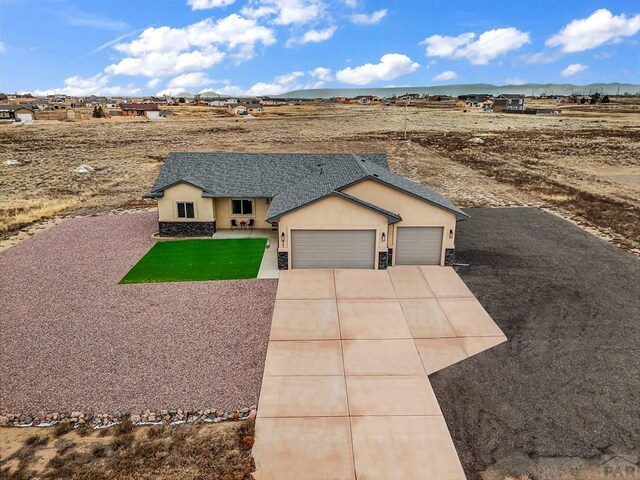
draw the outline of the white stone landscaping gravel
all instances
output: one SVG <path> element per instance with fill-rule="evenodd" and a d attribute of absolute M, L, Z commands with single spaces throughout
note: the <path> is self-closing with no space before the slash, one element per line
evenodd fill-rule
<path fill-rule="evenodd" d="M 254 280 L 117 285 L 119 281 L 155 242 L 150 238 L 157 228 L 157 215 L 153 213 L 135 213 L 70 219 L 0 253 L 0 411 L 15 413 L 46 411 L 124 412 L 170 408 L 196 409 L 209 408 L 241 408 L 257 403 L 260 387 L 277 284 L 277 280 Z"/>

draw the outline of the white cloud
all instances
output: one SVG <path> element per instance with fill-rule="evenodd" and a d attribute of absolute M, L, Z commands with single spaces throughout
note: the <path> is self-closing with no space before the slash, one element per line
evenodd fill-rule
<path fill-rule="evenodd" d="M 6 50 L 6 48 L 3 42 L 0 42 L 0 53 L 5 52 Z"/>
<path fill-rule="evenodd" d="M 563 77 L 567 77 L 575 75 L 584 71 L 588 68 L 588 66 L 583 64 L 577 63 L 573 64 L 571 64 L 561 71 L 560 74 Z"/>
<path fill-rule="evenodd" d="M 253 18 L 257 18 L 265 16 L 273 16 L 274 23 L 282 25 L 305 24 L 322 17 L 324 15 L 326 7 L 322 0 L 258 0 L 254 2 L 257 7 L 244 7 L 241 11 L 244 15 Z"/>
<path fill-rule="evenodd" d="M 188 89 L 194 87 L 199 87 L 209 83 L 214 82 L 203 72 L 193 72 L 180 75 L 173 78 L 168 82 L 167 87 L 172 88 Z"/>
<path fill-rule="evenodd" d="M 270 82 L 259 82 L 246 89 L 236 85 L 226 85 L 215 90 L 221 94 L 233 96 L 243 96 L 250 97 L 255 96 L 278 95 L 286 93 L 294 90 L 319 88 L 323 86 L 327 75 L 331 72 L 327 69 L 319 70 L 324 67 L 319 67 L 309 72 L 309 75 L 318 81 L 305 82 L 305 73 L 300 71 L 296 71 L 277 76 Z M 320 77 L 325 74 L 325 79 Z"/>
<path fill-rule="evenodd" d="M 332 79 L 331 69 L 324 67 L 317 67 L 307 73 L 312 77 L 324 82 L 331 81 Z"/>
<path fill-rule="evenodd" d="M 131 57 L 123 59 L 119 63 L 110 65 L 105 68 L 105 73 L 115 75 L 144 76 L 156 78 L 187 71 L 208 68 L 221 62 L 225 57 L 225 53 L 213 48 L 209 48 L 204 50 L 195 50 L 190 52 L 182 53 L 170 52 L 166 53 L 158 52 L 152 52 L 140 57 Z"/>
<path fill-rule="evenodd" d="M 146 85 L 147 88 L 156 88 L 161 84 L 162 80 L 160 79 L 151 79 L 153 80 L 149 80 Z"/>
<path fill-rule="evenodd" d="M 201 10 L 210 9 L 218 7 L 222 7 L 227 6 L 233 4 L 236 0 L 187 0 L 187 4 L 194 10 Z"/>
<path fill-rule="evenodd" d="M 111 74 L 157 77 L 162 77 L 187 71 L 208 68 L 222 61 L 229 54 L 238 59 L 243 60 L 253 57 L 256 44 L 270 45 L 276 42 L 273 30 L 257 24 L 256 20 L 244 18 L 236 14 L 232 14 L 215 22 L 209 18 L 182 28 L 172 28 L 167 26 L 146 28 L 135 40 L 128 43 L 119 43 L 115 45 L 116 50 L 129 56 L 116 63 L 106 67 L 105 72 Z"/>
<path fill-rule="evenodd" d="M 57 13 L 62 17 L 64 21 L 70 25 L 80 27 L 87 27 L 95 29 L 118 31 L 127 27 L 127 24 L 123 21 L 111 19 L 102 15 L 77 11 L 63 11 Z"/>
<path fill-rule="evenodd" d="M 370 63 L 355 67 L 349 67 L 339 71 L 336 74 L 336 79 L 344 83 L 359 85 L 365 85 L 374 81 L 395 79 L 400 76 L 414 72 L 419 68 L 419 64 L 411 60 L 408 56 L 395 53 L 391 53 L 382 56 L 379 63 L 375 64 Z"/>
<path fill-rule="evenodd" d="M 37 90 L 32 93 L 37 96 L 45 96 L 53 94 L 63 94 L 73 96 L 104 95 L 110 96 L 121 95 L 128 95 L 140 93 L 140 88 L 131 85 L 123 86 L 109 86 L 110 76 L 100 73 L 92 77 L 87 78 L 78 76 L 73 76 L 64 80 L 65 87 L 43 90 Z"/>
<path fill-rule="evenodd" d="M 516 76 L 516 77 L 505 78 L 505 85 L 522 85 L 527 83 L 526 80 L 520 77 Z"/>
<path fill-rule="evenodd" d="M 348 7 L 352 8 L 356 8 L 357 6 L 357 0 L 343 0 L 344 4 Z"/>
<path fill-rule="evenodd" d="M 472 32 L 464 33 L 455 37 L 436 35 L 428 37 L 419 44 L 427 46 L 426 55 L 447 58 L 463 58 L 476 65 L 485 65 L 495 58 L 517 49 L 530 42 L 530 35 L 513 27 L 508 27 L 486 31 L 476 38 L 476 34 Z"/>
<path fill-rule="evenodd" d="M 373 12 L 370 14 L 361 13 L 357 14 L 354 14 L 349 17 L 352 23 L 360 25 L 372 25 L 377 23 L 383 19 L 387 14 L 387 9 L 382 9 Z"/>
<path fill-rule="evenodd" d="M 325 29 L 321 30 L 312 29 L 307 31 L 299 38 L 292 38 L 287 41 L 287 46 L 291 46 L 295 44 L 318 43 L 325 41 L 329 39 L 333 36 L 338 27 L 332 26 Z"/>
<path fill-rule="evenodd" d="M 434 77 L 433 78 L 434 81 L 442 81 L 451 80 L 457 78 L 457 73 L 453 71 L 449 70 L 448 71 L 444 71 Z"/>
<path fill-rule="evenodd" d="M 520 60 L 527 64 L 538 64 L 551 63 L 559 59 L 563 55 L 559 52 L 547 51 L 543 51 L 535 53 L 520 56 Z"/>
<path fill-rule="evenodd" d="M 628 18 L 623 14 L 615 16 L 607 9 L 598 9 L 587 18 L 574 20 L 546 41 L 546 45 L 550 47 L 559 47 L 564 53 L 578 52 L 594 48 L 606 43 L 619 41 L 624 37 L 631 37 L 640 31 L 640 14 L 633 17 Z"/>

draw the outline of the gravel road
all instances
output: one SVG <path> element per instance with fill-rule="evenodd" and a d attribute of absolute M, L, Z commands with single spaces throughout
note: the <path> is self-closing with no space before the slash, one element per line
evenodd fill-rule
<path fill-rule="evenodd" d="M 0 379 L 0 408 L 14 413 L 48 411 L 116 412 L 130 410 L 174 408 L 238 408 L 256 404 L 258 399 L 277 284 L 277 280 L 256 280 L 125 285 L 116 284 L 153 244 L 151 234 L 157 229 L 157 215 L 153 212 L 70 219 L 0 253 Z"/>
<path fill-rule="evenodd" d="M 471 219 L 460 223 L 456 237 L 457 261 L 471 265 L 459 268 L 460 275 L 507 336 L 509 342 L 434 374 L 430 378 L 469 480 L 515 477 L 525 474 L 537 479 L 570 479 L 603 478 L 600 466 L 605 454 L 636 454 L 640 453 L 640 356 L 637 349 L 640 336 L 640 260 L 556 216 L 534 208 L 468 209 Z M 564 476 L 559 473 L 578 469 L 577 476 Z M 491 466 L 492 473 L 479 474 Z M 591 469 L 593 476 L 588 476 L 583 469 Z"/>

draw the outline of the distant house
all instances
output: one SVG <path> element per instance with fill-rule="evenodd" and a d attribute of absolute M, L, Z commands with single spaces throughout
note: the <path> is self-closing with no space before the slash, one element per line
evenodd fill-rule
<path fill-rule="evenodd" d="M 157 103 L 121 103 L 120 106 L 123 116 L 145 116 L 151 118 L 157 118 L 160 116 L 160 112 Z"/>
<path fill-rule="evenodd" d="M 248 113 L 246 108 L 244 104 L 234 103 L 236 104 L 232 104 L 228 105 L 229 112 L 235 115 L 247 115 Z"/>
<path fill-rule="evenodd" d="M 259 113 L 263 112 L 263 108 L 262 104 L 258 103 L 245 103 L 245 107 L 248 113 Z"/>
<path fill-rule="evenodd" d="M 502 94 L 495 97 L 493 101 L 493 112 L 518 111 L 524 111 L 525 96 L 520 94 Z"/>
<path fill-rule="evenodd" d="M 27 105 L 0 105 L 0 121 L 11 121 L 24 122 L 28 123 L 34 121 L 34 112 L 33 108 Z"/>
<path fill-rule="evenodd" d="M 377 103 L 381 100 L 376 96 L 370 95 L 360 95 L 353 98 L 354 102 L 359 104 L 366 105 Z"/>

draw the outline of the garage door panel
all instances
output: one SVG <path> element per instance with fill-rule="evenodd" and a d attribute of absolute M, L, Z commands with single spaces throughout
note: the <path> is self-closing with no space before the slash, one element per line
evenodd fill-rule
<path fill-rule="evenodd" d="M 358 268 L 369 269 L 374 268 L 375 254 L 375 244 L 376 234 L 375 230 L 292 230 L 292 268 Z"/>
<path fill-rule="evenodd" d="M 439 265 L 441 260 L 442 242 L 444 227 L 398 227 L 397 231 L 396 250 L 396 265 Z"/>

